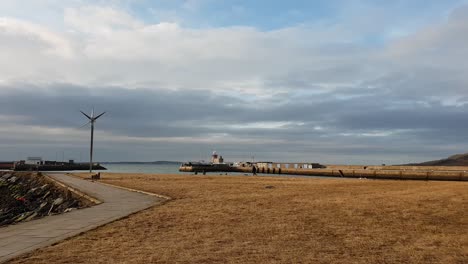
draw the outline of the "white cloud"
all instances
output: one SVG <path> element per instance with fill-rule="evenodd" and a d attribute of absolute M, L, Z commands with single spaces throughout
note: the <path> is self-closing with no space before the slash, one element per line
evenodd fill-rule
<path fill-rule="evenodd" d="M 446 69 L 462 69 L 466 70 L 468 67 L 468 62 L 462 58 L 468 54 L 468 37 L 466 33 L 468 29 L 468 8 L 462 8 L 454 13 L 445 23 L 432 26 L 424 29 L 409 36 L 400 39 L 392 43 L 386 55 L 389 60 L 395 61 L 401 65 L 403 63 L 410 67 L 423 66 L 442 67 Z"/>
<path fill-rule="evenodd" d="M 4 17 L 0 17 L 0 36 L 6 40 L 10 39 L 17 42 L 9 42 L 10 45 L 2 45 L 4 49 L 15 49 L 17 44 L 22 45 L 31 43 L 33 45 L 41 46 L 43 52 L 47 54 L 59 56 L 60 57 L 69 58 L 73 56 L 73 51 L 68 39 L 48 29 L 48 28 L 31 23 L 12 18 Z M 25 43 L 19 43 L 21 42 L 27 42 Z M 13 63 L 11 60 L 9 63 Z"/>
<path fill-rule="evenodd" d="M 306 75 L 310 74 L 311 82 L 316 77 L 333 72 L 335 67 L 358 67 L 358 62 L 353 60 L 363 55 L 340 52 L 340 46 L 330 51 L 324 38 L 334 43 L 340 43 L 339 35 L 315 28 L 288 28 L 272 31 L 261 31 L 252 27 L 233 27 L 200 29 L 186 28 L 174 23 L 146 24 L 120 10 L 104 7 L 88 6 L 77 8 L 66 8 L 64 13 L 65 29 L 60 35 L 47 28 L 24 21 L 3 18 L 4 24 L 8 27 L 8 31 L 0 32 L 0 38 L 7 40 L 0 64 L 0 70 L 5 70 L 1 79 L 5 81 L 42 82 L 64 82 L 87 85 L 117 85 L 130 88 L 147 87 L 155 87 L 173 89 L 207 89 L 253 93 L 257 95 L 288 87 L 270 87 L 270 80 L 287 78 L 291 73 L 302 72 Z M 341 79 L 346 82 L 356 78 L 355 74 L 343 71 Z M 40 42 L 27 36 L 37 36 Z"/>
<path fill-rule="evenodd" d="M 4 82 L 47 83 L 62 82 L 80 85 L 109 86 L 120 86 L 129 88 L 176 89 L 208 89 L 227 94 L 235 93 L 260 99 L 271 100 L 270 94 L 275 95 L 294 90 L 325 92 L 351 87 L 358 88 L 362 85 L 372 85 L 378 89 L 392 88 L 396 77 L 405 88 L 417 93 L 423 92 L 428 83 L 433 83 L 427 73 L 433 71 L 432 77 L 437 75 L 440 85 L 447 78 L 448 88 L 458 92 L 467 82 L 468 61 L 464 60 L 468 53 L 468 40 L 464 33 L 467 29 L 467 8 L 458 8 L 448 20 L 391 42 L 383 47 L 371 47 L 359 39 L 359 31 L 354 32 L 343 25 L 321 23 L 266 31 L 250 27 L 190 28 L 171 22 L 148 24 L 115 7 L 95 6 L 77 7 L 63 7 L 64 23 L 62 32 L 27 21 L 11 18 L 0 18 L 0 36 L 2 49 L 0 53 L 0 79 Z M 411 74 L 416 77 L 406 76 L 407 83 L 401 81 L 404 74 Z"/>
<path fill-rule="evenodd" d="M 102 35 L 111 34 L 115 31 L 128 30 L 133 30 L 142 26 L 142 23 L 123 11 L 120 11 L 113 8 L 94 6 L 85 6 L 78 8 L 66 8 L 64 14 L 64 19 L 65 25 L 82 33 L 85 33 L 97 35 Z"/>

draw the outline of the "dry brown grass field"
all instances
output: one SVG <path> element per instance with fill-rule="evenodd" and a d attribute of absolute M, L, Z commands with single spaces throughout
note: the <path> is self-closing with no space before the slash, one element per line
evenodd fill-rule
<path fill-rule="evenodd" d="M 403 181 L 269 177 L 169 175 L 153 175 L 109 174 L 103 174 L 103 182 L 170 196 L 173 200 L 94 230 L 14 260 L 13 263 L 460 263 L 468 263 L 468 182 Z"/>

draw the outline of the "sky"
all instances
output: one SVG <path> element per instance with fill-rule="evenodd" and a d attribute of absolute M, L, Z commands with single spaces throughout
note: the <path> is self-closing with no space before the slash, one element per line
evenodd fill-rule
<path fill-rule="evenodd" d="M 437 159 L 468 151 L 468 0 L 416 0 L 412 1 L 356 0 L 299 1 L 131 0 L 0 0 L 0 160 L 20 160 L 32 155 L 49 159 L 86 161 L 89 157 L 89 128 L 79 111 L 107 112 L 97 123 L 95 133 L 95 161 L 114 161 L 197 160 L 207 159 L 214 149 L 228 161 L 250 160 L 319 162 L 326 164 L 399 164 Z"/>

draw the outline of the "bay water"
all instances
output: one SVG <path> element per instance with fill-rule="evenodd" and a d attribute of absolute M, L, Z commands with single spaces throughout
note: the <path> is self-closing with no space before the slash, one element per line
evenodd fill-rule
<path fill-rule="evenodd" d="M 194 173 L 183 172 L 179 172 L 180 164 L 137 164 L 127 163 L 111 164 L 101 163 L 107 170 L 100 172 L 126 173 L 138 173 L 161 174 L 192 174 Z M 256 176 L 265 176 L 270 177 L 279 176 L 284 177 L 307 178 L 328 178 L 321 176 L 311 176 L 291 175 L 283 174 L 279 175 L 277 174 L 262 174 L 260 173 Z M 251 173 L 240 173 L 230 172 L 229 175 L 234 176 L 251 176 Z M 206 175 L 224 175 L 227 173 L 215 172 L 211 172 Z"/>
<path fill-rule="evenodd" d="M 129 163 L 109 164 L 101 163 L 107 170 L 101 172 L 129 173 L 144 173 L 165 174 L 183 174 L 179 170 L 180 164 L 135 164 Z"/>

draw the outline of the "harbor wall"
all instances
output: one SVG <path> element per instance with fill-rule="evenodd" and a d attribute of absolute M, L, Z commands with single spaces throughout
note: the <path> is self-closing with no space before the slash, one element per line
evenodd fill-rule
<path fill-rule="evenodd" d="M 89 170 L 90 166 L 89 163 L 62 163 L 64 164 L 52 165 L 41 165 L 19 164 L 15 164 L 13 170 L 18 171 L 63 171 L 84 170 Z M 106 170 L 106 168 L 97 163 L 93 163 L 93 167 L 92 165 L 93 170 Z"/>
<path fill-rule="evenodd" d="M 433 166 L 429 167 L 423 166 L 360 166 L 334 165 L 326 168 L 304 169 L 278 167 L 274 168 L 264 167 L 256 167 L 257 173 L 268 174 L 286 174 L 293 175 L 316 176 L 338 177 L 347 178 L 391 179 L 408 180 L 432 180 L 455 181 L 468 181 L 468 167 L 437 167 Z M 253 173 L 253 167 L 233 167 L 224 169 L 207 170 L 204 172 L 230 172 Z M 195 168 L 189 166 L 185 166 L 178 169 L 183 172 L 201 172 Z"/>
<path fill-rule="evenodd" d="M 360 169 L 383 170 L 404 170 L 402 171 L 410 170 L 414 170 L 418 171 L 422 170 L 429 171 L 468 171 L 468 167 L 466 166 L 397 166 L 391 165 L 387 166 L 363 165 L 325 165 L 327 169 Z"/>

